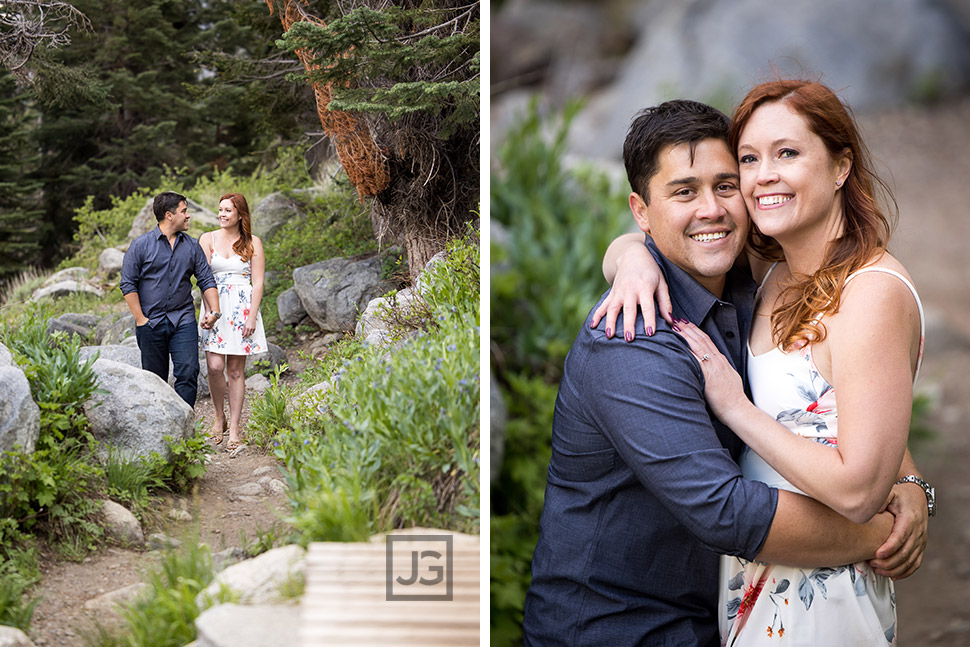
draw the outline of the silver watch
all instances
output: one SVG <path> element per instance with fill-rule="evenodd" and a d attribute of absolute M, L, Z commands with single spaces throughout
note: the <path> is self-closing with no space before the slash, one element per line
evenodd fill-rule
<path fill-rule="evenodd" d="M 935 488 L 919 477 L 914 475 L 909 475 L 898 480 L 895 484 L 910 483 L 914 483 L 918 485 L 923 489 L 926 496 L 928 509 L 928 516 L 932 517 L 936 515 L 936 509 Z"/>

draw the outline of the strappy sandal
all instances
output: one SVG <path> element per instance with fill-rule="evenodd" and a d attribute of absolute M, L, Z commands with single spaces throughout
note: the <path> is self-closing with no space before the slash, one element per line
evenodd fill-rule
<path fill-rule="evenodd" d="M 224 420 L 222 434 L 217 435 L 215 434 L 210 434 L 209 439 L 213 446 L 217 446 L 221 444 L 228 431 L 228 422 Z"/>

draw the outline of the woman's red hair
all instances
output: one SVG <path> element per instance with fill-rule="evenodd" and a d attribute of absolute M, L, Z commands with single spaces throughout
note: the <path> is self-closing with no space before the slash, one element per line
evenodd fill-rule
<path fill-rule="evenodd" d="M 240 236 L 233 246 L 233 250 L 245 261 L 249 261 L 252 256 L 254 250 L 252 240 L 251 217 L 247 201 L 243 195 L 239 193 L 229 193 L 222 196 L 219 200 L 220 203 L 225 200 L 230 200 L 234 206 L 239 216 Z"/>
<path fill-rule="evenodd" d="M 737 151 L 740 135 L 756 110 L 766 104 L 780 102 L 804 118 L 810 130 L 821 139 L 834 157 L 848 153 L 852 162 L 850 171 L 841 189 L 844 223 L 841 235 L 829 243 L 822 265 L 812 276 L 798 278 L 784 290 L 779 306 L 772 313 L 772 331 L 775 342 L 787 350 L 800 340 L 821 342 L 827 332 L 820 320 L 823 315 L 838 312 L 846 278 L 885 252 L 897 217 L 896 202 L 887 186 L 874 172 L 870 155 L 862 140 L 851 112 L 830 88 L 818 82 L 802 80 L 776 80 L 760 84 L 752 89 L 737 108 L 730 126 L 729 141 L 732 150 Z M 752 225 L 748 243 L 755 253 L 768 260 L 785 260 L 781 248 L 775 240 L 762 234 Z M 874 188 L 879 186 L 892 205 L 888 215 L 877 204 Z"/>

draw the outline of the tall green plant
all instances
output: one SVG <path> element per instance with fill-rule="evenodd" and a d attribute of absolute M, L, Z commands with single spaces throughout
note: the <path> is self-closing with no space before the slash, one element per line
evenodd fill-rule
<path fill-rule="evenodd" d="M 430 525 L 474 532 L 478 527 L 479 417 L 479 302 L 477 246 L 464 242 L 452 244 L 448 260 L 428 275 L 430 315 L 426 330 L 416 333 L 391 352 L 355 343 L 333 376 L 332 387 L 320 400 L 303 405 L 314 412 L 297 413 L 293 431 L 283 435 L 276 453 L 286 464 L 292 510 L 291 522 L 306 540 L 354 540 L 402 525 Z M 317 407 L 326 408 L 322 417 Z"/>
<path fill-rule="evenodd" d="M 526 117 L 512 129 L 500 149 L 491 184 L 491 217 L 507 231 L 500 244 L 493 239 L 491 251 L 491 333 L 493 342 L 503 353 L 496 359 L 509 371 L 527 369 L 555 377 L 561 372 L 561 363 L 589 309 L 607 287 L 601 273 L 601 259 L 611 239 L 628 229 L 633 221 L 626 204 L 626 190 L 614 185 L 605 174 L 590 168 L 568 169 L 564 162 L 568 129 L 580 105 L 572 104 L 555 120 L 544 121 L 534 103 Z M 546 136 L 547 126 L 552 127 L 552 137 Z"/>

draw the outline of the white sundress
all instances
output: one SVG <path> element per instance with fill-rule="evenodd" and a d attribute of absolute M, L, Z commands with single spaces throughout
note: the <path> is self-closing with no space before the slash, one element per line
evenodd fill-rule
<path fill-rule="evenodd" d="M 841 647 L 884 647 L 896 645 L 896 614 L 893 581 L 872 573 L 867 562 L 830 567 L 806 569 L 748 561 L 733 556 L 721 556 L 719 619 L 722 646 L 804 646 L 837 645 Z M 813 362 L 811 344 L 787 354 L 777 347 L 756 357 L 748 347 L 748 376 L 754 403 L 796 434 L 830 446 L 838 446 L 836 393 L 821 375 Z M 789 491 L 801 493 L 753 451 L 746 447 L 740 461 L 743 477 Z M 862 272 L 879 271 L 896 276 L 910 288 L 918 305 L 921 324 L 920 361 L 922 357 L 924 325 L 923 309 L 915 289 L 902 275 L 886 268 L 868 267 L 851 274 L 845 283 Z"/>
<path fill-rule="evenodd" d="M 213 249 L 211 253 L 211 267 L 217 286 L 222 316 L 210 330 L 201 329 L 201 344 L 204 351 L 227 355 L 247 355 L 265 352 L 268 348 L 265 336 L 261 314 L 258 313 L 255 331 L 250 337 L 243 337 L 242 330 L 250 312 L 253 290 L 251 282 L 251 261 L 244 261 L 237 253 L 226 259 Z"/>

